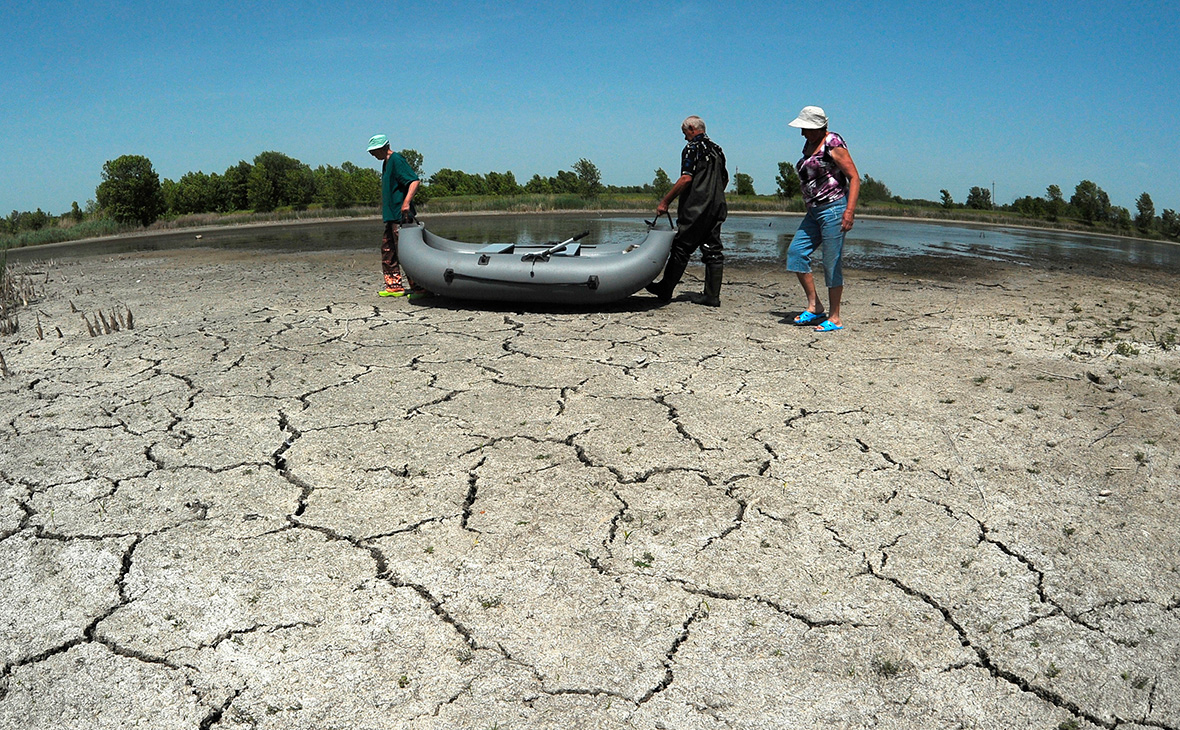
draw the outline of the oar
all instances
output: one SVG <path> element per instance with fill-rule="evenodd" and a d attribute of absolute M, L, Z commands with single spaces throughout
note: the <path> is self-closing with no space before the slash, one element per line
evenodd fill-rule
<path fill-rule="evenodd" d="M 587 230 L 566 240 L 556 244 L 540 252 L 525 254 L 521 260 L 525 261 L 548 260 L 551 255 L 565 249 L 569 244 L 584 238 L 591 231 Z"/>

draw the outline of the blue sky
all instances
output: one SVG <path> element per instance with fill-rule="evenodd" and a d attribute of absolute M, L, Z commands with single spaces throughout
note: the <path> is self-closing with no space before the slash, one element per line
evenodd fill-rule
<path fill-rule="evenodd" d="M 650 183 L 658 166 L 675 176 L 682 145 L 678 124 L 689 113 L 705 118 L 710 136 L 726 150 L 730 171 L 751 174 L 758 192 L 773 193 L 778 162 L 797 159 L 802 140 L 786 123 L 807 103 L 825 107 L 833 130 L 843 135 L 861 172 L 884 181 L 896 195 L 937 199 L 943 187 L 961 202 L 972 185 L 994 186 L 998 203 L 1060 185 L 1067 198 L 1081 179 L 1091 179 L 1133 213 L 1139 193 L 1149 192 L 1158 211 L 1180 206 L 1180 7 L 1171 2 L 845 2 L 829 5 L 800 2 L 368 2 L 21 2 L 3 0 L 5 30 L 0 53 L 0 213 L 38 208 L 58 214 L 94 198 L 103 162 L 124 154 L 146 155 L 162 178 L 176 179 L 188 171 L 217 172 L 266 150 L 278 150 L 311 165 L 372 164 L 363 144 L 376 131 L 423 154 L 427 174 L 442 167 L 482 173 L 511 170 L 522 183 L 535 173 L 551 175 L 585 157 L 595 162 L 607 184 Z"/>

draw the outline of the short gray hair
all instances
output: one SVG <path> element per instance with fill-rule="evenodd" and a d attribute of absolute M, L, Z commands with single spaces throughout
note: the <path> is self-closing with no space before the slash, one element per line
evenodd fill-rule
<path fill-rule="evenodd" d="M 705 122 L 698 116 L 693 115 L 686 118 L 682 123 L 682 131 L 686 131 L 690 129 L 694 130 L 698 130 L 703 133 L 706 131 Z"/>

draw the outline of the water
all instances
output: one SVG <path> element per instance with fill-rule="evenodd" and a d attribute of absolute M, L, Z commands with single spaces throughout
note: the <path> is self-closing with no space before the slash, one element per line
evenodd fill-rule
<path fill-rule="evenodd" d="M 916 257 L 963 257 L 1019 264 L 1083 264 L 1092 267 L 1143 265 L 1180 274 L 1180 244 L 1041 230 L 890 219 L 858 219 L 852 231 L 846 236 L 845 259 L 847 266 L 861 268 L 893 267 L 900 260 Z M 480 242 L 561 240 L 589 228 L 591 234 L 587 240 L 641 239 L 646 226 L 642 216 L 539 215 L 535 216 L 484 216 L 427 220 L 429 228 L 442 237 Z M 732 215 L 723 226 L 722 238 L 728 262 L 771 263 L 780 261 L 779 247 L 788 244 L 801 219 L 801 215 Z"/>
<path fill-rule="evenodd" d="M 851 268 L 890 268 L 915 257 L 986 260 L 1016 264 L 1081 265 L 1094 270 L 1126 266 L 1140 266 L 1180 274 L 1180 244 L 1040 230 L 901 220 L 860 218 L 846 239 L 845 262 Z M 9 260 L 20 261 L 194 247 L 273 251 L 283 253 L 380 247 L 381 223 L 371 219 L 179 231 L 11 250 Z M 601 216 L 581 213 L 574 214 L 422 216 L 431 231 L 446 238 L 477 242 L 558 242 L 588 229 L 587 243 L 610 240 L 641 240 L 646 229 L 643 214 Z M 734 215 L 724 224 L 722 235 L 728 261 L 736 265 L 779 262 L 778 247 L 789 241 L 799 223 L 800 215 Z"/>

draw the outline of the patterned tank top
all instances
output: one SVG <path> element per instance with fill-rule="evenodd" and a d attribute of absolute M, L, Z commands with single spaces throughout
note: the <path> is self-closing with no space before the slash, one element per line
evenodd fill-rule
<path fill-rule="evenodd" d="M 801 183 L 802 193 L 806 207 L 810 208 L 835 202 L 847 195 L 848 187 L 848 178 L 830 154 L 830 150 L 837 148 L 847 148 L 846 142 L 837 134 L 830 131 L 811 156 L 802 157 L 797 163 L 796 167 Z"/>

